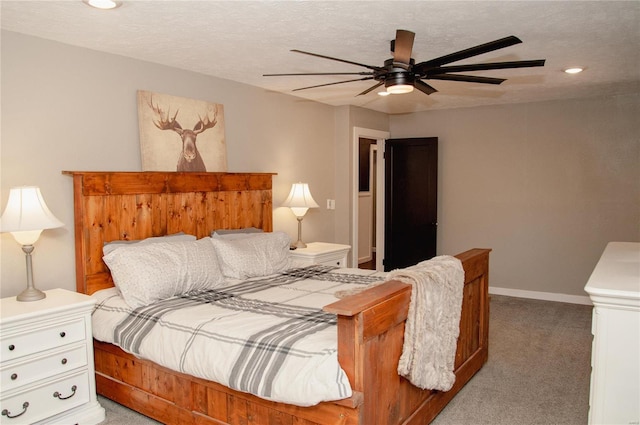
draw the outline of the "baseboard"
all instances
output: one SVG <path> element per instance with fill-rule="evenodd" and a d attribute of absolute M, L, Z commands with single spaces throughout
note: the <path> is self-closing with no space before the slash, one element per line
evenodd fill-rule
<path fill-rule="evenodd" d="M 591 299 L 587 296 L 582 296 L 554 293 L 523 290 L 493 287 L 489 286 L 489 294 L 501 295 L 522 298 L 533 299 L 549 301 L 569 303 L 573 304 L 592 305 Z"/>

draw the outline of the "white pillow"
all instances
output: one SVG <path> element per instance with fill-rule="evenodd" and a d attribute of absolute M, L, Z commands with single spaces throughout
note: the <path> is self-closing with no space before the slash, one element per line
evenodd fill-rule
<path fill-rule="evenodd" d="M 267 232 L 254 234 L 249 238 L 234 239 L 220 238 L 210 238 L 215 249 L 223 275 L 230 278 L 241 279 L 259 276 L 265 276 L 286 270 L 289 266 L 289 252 L 290 240 L 288 235 L 283 232 Z"/>
<path fill-rule="evenodd" d="M 105 255 L 103 259 L 109 268 L 115 284 L 120 291 L 125 301 L 133 308 L 148 305 L 156 301 L 187 293 L 221 286 L 225 280 L 218 264 L 215 250 L 208 237 L 193 241 L 172 241 L 143 244 L 123 245 Z"/>
<path fill-rule="evenodd" d="M 249 228 L 233 229 L 217 229 L 212 232 L 211 237 L 221 237 L 233 239 L 234 238 L 242 238 L 242 237 L 255 235 L 257 233 L 264 233 L 263 229 L 258 228 L 254 227 L 247 227 Z"/>
<path fill-rule="evenodd" d="M 196 236 L 190 235 L 183 232 L 173 234 L 164 236 L 152 237 L 147 238 L 142 240 L 134 240 L 130 241 L 124 240 L 116 240 L 109 242 L 105 243 L 103 247 L 103 255 L 105 255 L 117 248 L 125 245 L 140 244 L 156 243 L 160 242 L 177 241 L 193 241 L 197 240 Z"/>

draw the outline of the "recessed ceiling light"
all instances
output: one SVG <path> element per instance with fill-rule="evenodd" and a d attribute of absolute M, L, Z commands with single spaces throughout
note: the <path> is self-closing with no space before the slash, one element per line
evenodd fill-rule
<path fill-rule="evenodd" d="M 83 2 L 95 8 L 106 10 L 113 9 L 118 7 L 121 6 L 122 2 L 121 1 L 107 0 L 83 0 Z"/>
<path fill-rule="evenodd" d="M 583 68 L 579 67 L 572 67 L 564 70 L 565 73 L 571 74 L 575 74 L 579 73 L 583 71 Z"/>

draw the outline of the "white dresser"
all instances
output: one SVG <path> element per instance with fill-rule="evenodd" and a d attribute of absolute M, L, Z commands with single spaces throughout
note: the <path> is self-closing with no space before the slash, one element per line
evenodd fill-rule
<path fill-rule="evenodd" d="M 341 267 L 346 267 L 348 254 L 351 246 L 347 245 L 321 242 L 309 242 L 306 248 L 300 248 L 290 251 L 290 256 L 293 266 L 301 267 L 315 264 L 320 265 L 331 265 Z"/>
<path fill-rule="evenodd" d="M 89 296 L 61 289 L 46 291 L 46 299 L 30 302 L 17 302 L 14 296 L 0 300 L 0 424 L 6 424 L 97 424 L 104 420 L 105 412 L 96 399 L 91 314 L 95 300 Z"/>
<path fill-rule="evenodd" d="M 594 305 L 592 328 L 593 338 L 589 420 L 589 424 L 640 424 L 640 243 L 622 242 L 611 242 L 606 247 L 585 288 Z"/>

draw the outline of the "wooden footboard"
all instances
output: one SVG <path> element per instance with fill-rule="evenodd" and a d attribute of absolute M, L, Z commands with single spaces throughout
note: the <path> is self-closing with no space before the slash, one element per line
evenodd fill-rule
<path fill-rule="evenodd" d="M 428 424 L 482 366 L 488 358 L 488 324 L 489 314 L 488 291 L 488 262 L 490 249 L 474 249 L 456 256 L 462 261 L 465 272 L 465 282 L 463 302 L 455 364 L 456 381 L 452 389 L 448 392 L 421 390 L 397 374 L 397 365 L 402 352 L 404 329 L 407 316 L 411 290 L 409 285 L 395 281 L 376 287 L 357 295 L 344 299 L 325 307 L 326 311 L 338 313 L 339 362 L 349 377 L 353 390 L 363 393 L 363 403 L 361 409 L 362 424 Z"/>
<path fill-rule="evenodd" d="M 490 249 L 474 249 L 458 255 L 465 270 L 465 288 L 460 326 L 461 330 L 456 355 L 456 382 L 449 392 L 420 390 L 398 375 L 396 370 L 402 349 L 403 335 L 410 297 L 411 287 L 401 282 L 392 281 L 326 306 L 324 310 L 338 314 L 338 349 L 339 361 L 347 374 L 355 392 L 351 398 L 335 402 L 325 402 L 312 407 L 301 407 L 267 401 L 251 395 L 235 391 L 218 384 L 172 371 L 148 361 L 138 359 L 109 344 L 95 342 L 95 361 L 98 393 L 153 418 L 168 424 L 352 424 L 370 425 L 397 424 L 424 424 L 430 422 L 488 359 L 488 260 Z"/>

